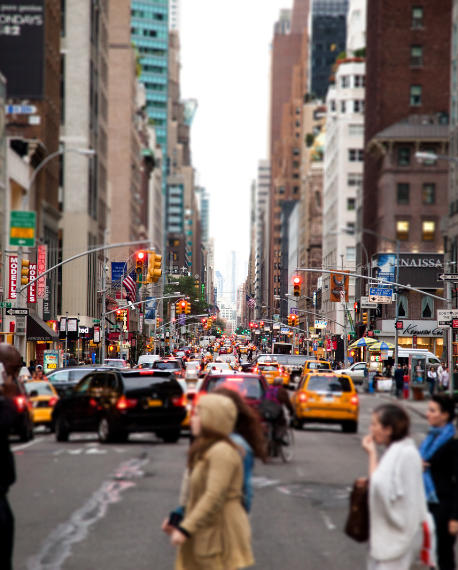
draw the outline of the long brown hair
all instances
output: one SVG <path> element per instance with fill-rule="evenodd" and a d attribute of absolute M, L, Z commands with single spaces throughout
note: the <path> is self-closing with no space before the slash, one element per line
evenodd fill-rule
<path fill-rule="evenodd" d="M 242 436 L 251 447 L 255 456 L 265 462 L 267 461 L 267 452 L 265 436 L 257 413 L 248 405 L 238 392 L 224 387 L 215 389 L 215 393 L 226 396 L 232 400 L 237 409 L 237 420 L 234 428 L 234 432 Z"/>
<path fill-rule="evenodd" d="M 236 447 L 233 441 L 227 436 L 216 431 L 207 429 L 201 427 L 201 435 L 198 435 L 190 447 L 188 454 L 188 467 L 192 470 L 198 460 L 202 459 L 207 451 L 216 443 L 220 441 L 224 441 L 233 447 Z"/>

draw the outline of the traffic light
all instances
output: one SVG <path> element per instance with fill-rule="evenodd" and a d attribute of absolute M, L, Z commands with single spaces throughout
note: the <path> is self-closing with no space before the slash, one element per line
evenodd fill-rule
<path fill-rule="evenodd" d="M 211 329 L 212 325 L 212 320 L 209 316 L 209 318 L 207 318 L 207 326 L 206 324 L 207 329 Z"/>
<path fill-rule="evenodd" d="M 116 320 L 119 321 L 123 321 L 123 311 L 122 309 L 118 309 L 116 312 Z"/>
<path fill-rule="evenodd" d="M 368 323 L 368 312 L 363 312 L 362 317 L 362 321 L 364 325 L 367 325 Z"/>
<path fill-rule="evenodd" d="M 288 315 L 287 321 L 289 326 L 292 326 L 292 315 Z"/>
<path fill-rule="evenodd" d="M 29 279 L 30 261 L 26 260 L 22 260 L 21 263 L 21 285 L 26 285 L 29 283 Z"/>
<path fill-rule="evenodd" d="M 290 314 L 292 326 L 296 326 L 297 322 L 297 315 L 293 314 L 291 316 Z"/>
<path fill-rule="evenodd" d="M 162 274 L 161 266 L 162 262 L 162 256 L 157 254 L 154 252 L 149 252 L 149 260 L 147 276 L 147 283 L 157 283 Z"/>
<path fill-rule="evenodd" d="M 262 320 L 260 323 L 261 328 L 262 327 L 264 327 L 264 323 Z"/>
<path fill-rule="evenodd" d="M 250 326 L 249 324 L 251 331 L 253 329 L 254 325 L 254 323 L 252 322 L 250 322 Z"/>
<path fill-rule="evenodd" d="M 186 314 L 190 314 L 191 312 L 191 304 L 190 302 L 186 302 L 185 312 Z"/>
<path fill-rule="evenodd" d="M 179 305 L 179 309 L 178 314 L 185 314 L 186 312 L 186 301 L 181 301 L 177 304 Z"/>
<path fill-rule="evenodd" d="M 156 322 L 156 326 L 159 327 L 161 326 L 161 319 L 158 317 L 157 316 Z"/>
<path fill-rule="evenodd" d="M 301 279 L 299 276 L 295 276 L 293 280 L 294 288 L 294 296 L 299 297 L 301 294 Z"/>
<path fill-rule="evenodd" d="M 136 260 L 136 265 L 137 283 L 142 281 L 141 280 L 143 271 L 143 267 L 145 259 L 145 252 L 141 251 L 137 253 Z"/>
<path fill-rule="evenodd" d="M 360 301 L 356 301 L 354 304 L 354 309 L 356 314 L 359 314 L 360 312 Z"/>

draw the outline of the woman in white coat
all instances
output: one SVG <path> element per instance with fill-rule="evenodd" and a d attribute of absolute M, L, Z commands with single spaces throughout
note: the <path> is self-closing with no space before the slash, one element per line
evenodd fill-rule
<path fill-rule="evenodd" d="M 423 540 L 423 522 L 427 514 L 422 468 L 422 460 L 413 440 L 409 436 L 410 420 L 405 410 L 399 406 L 392 404 L 378 406 L 373 412 L 369 435 L 364 438 L 362 445 L 369 457 L 369 504 L 370 528 L 368 570 L 409 570 L 420 552 Z M 386 446 L 386 451 L 379 460 L 377 451 L 377 445 Z"/>

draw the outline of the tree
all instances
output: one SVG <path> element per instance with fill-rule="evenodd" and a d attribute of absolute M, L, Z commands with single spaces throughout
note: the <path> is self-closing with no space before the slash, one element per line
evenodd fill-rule
<path fill-rule="evenodd" d="M 200 298 L 200 290 L 196 286 L 196 281 L 193 277 L 185 276 L 178 277 L 179 285 L 166 285 L 164 289 L 164 295 L 168 295 L 179 291 L 184 297 L 189 297 L 189 301 L 191 304 L 191 315 L 198 315 L 207 313 L 211 306 Z M 170 303 L 176 303 L 179 298 L 167 301 Z M 175 275 L 173 277 L 176 282 Z"/>

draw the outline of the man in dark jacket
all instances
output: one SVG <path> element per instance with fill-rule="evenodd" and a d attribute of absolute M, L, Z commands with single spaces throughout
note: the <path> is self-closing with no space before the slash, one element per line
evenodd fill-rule
<path fill-rule="evenodd" d="M 394 373 L 394 379 L 396 387 L 396 397 L 398 398 L 402 398 L 403 393 L 404 381 L 404 372 L 402 367 L 400 363 L 398 363 L 397 368 Z"/>
<path fill-rule="evenodd" d="M 0 380 L 0 569 L 5 570 L 12 570 L 12 564 L 14 529 L 14 518 L 7 499 L 8 488 L 16 481 L 14 459 L 9 444 L 9 434 L 15 420 L 16 410 L 13 399 L 17 394 L 17 387 L 15 383 L 22 366 L 22 359 L 18 352 L 13 346 L 3 343 L 0 346 L 0 360 L 5 369 L 5 377 Z"/>

